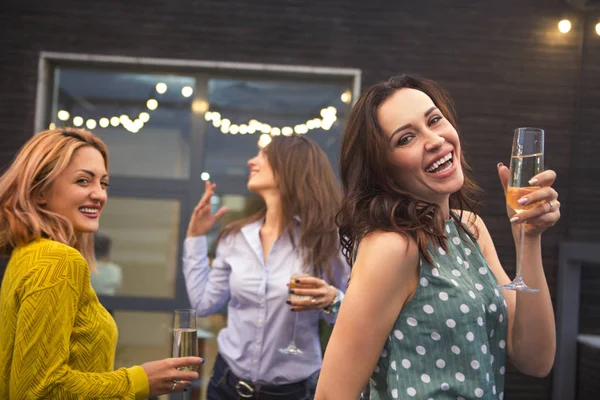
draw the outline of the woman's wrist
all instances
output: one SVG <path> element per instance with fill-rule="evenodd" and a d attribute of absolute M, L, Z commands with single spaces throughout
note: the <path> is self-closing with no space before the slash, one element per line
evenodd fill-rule
<path fill-rule="evenodd" d="M 333 295 L 331 300 L 327 306 L 323 308 L 323 311 L 328 314 L 333 311 L 335 311 L 334 309 L 340 298 L 339 291 L 334 286 L 330 285 L 329 288 L 330 288 L 330 292 L 334 292 L 331 294 Z"/>

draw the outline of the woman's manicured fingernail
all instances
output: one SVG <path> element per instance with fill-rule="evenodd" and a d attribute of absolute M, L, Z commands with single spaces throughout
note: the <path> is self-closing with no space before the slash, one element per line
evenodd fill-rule
<path fill-rule="evenodd" d="M 294 289 L 290 290 L 289 291 L 290 294 L 294 294 L 296 292 L 293 290 Z"/>
<path fill-rule="evenodd" d="M 517 216 L 516 216 L 510 219 L 511 224 L 512 223 L 518 222 L 519 221 L 519 217 Z"/>
<path fill-rule="evenodd" d="M 497 167 L 498 169 L 503 166 L 505 165 L 501 162 L 500 161 L 497 165 Z"/>
<path fill-rule="evenodd" d="M 205 361 L 203 358 L 201 361 L 201 364 L 204 364 L 205 362 Z"/>
<path fill-rule="evenodd" d="M 517 202 L 521 205 L 524 205 L 528 203 L 529 201 L 530 200 L 526 197 L 523 197 L 519 199 L 518 200 Z"/>
<path fill-rule="evenodd" d="M 291 305 L 291 301 L 290 300 L 286 300 L 286 304 Z"/>
<path fill-rule="evenodd" d="M 533 178 L 528 181 L 528 182 L 530 185 L 534 185 L 538 183 L 538 179 L 537 178 Z"/>
<path fill-rule="evenodd" d="M 300 281 L 301 280 L 297 279 L 296 278 L 295 283 L 300 283 Z"/>

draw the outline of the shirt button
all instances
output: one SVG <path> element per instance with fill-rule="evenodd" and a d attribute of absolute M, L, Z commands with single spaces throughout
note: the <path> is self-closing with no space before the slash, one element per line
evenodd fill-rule
<path fill-rule="evenodd" d="M 260 342 L 260 339 L 257 339 L 256 342 L 256 344 L 260 344 L 261 340 Z"/>
<path fill-rule="evenodd" d="M 262 319 L 260 319 L 259 318 L 258 323 L 259 326 L 262 325 Z"/>
<path fill-rule="evenodd" d="M 256 364 L 257 362 L 257 361 L 255 358 L 253 361 L 253 364 Z"/>

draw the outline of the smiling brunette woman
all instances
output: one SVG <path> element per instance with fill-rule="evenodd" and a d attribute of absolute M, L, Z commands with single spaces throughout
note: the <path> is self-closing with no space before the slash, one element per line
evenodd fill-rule
<path fill-rule="evenodd" d="M 195 357 L 162 360 L 113 371 L 114 358 L 117 339 L 117 327 L 110 314 L 103 308 L 90 284 L 90 268 L 94 270 L 92 234 L 98 229 L 100 215 L 107 200 L 108 174 L 108 156 L 105 144 L 90 132 L 78 129 L 64 128 L 40 133 L 26 143 L 8 169 L 0 178 L 0 255 L 10 257 L 0 293 L 0 399 L 52 398 L 57 399 L 104 398 L 119 399 L 137 399 L 186 390 L 190 380 L 199 379 L 196 372 L 178 371 L 178 367 L 202 364 L 202 359 Z"/>
<path fill-rule="evenodd" d="M 349 287 L 326 352 L 316 398 L 341 400 L 357 398 L 368 383 L 372 399 L 414 398 L 421 399 L 503 399 L 506 357 L 522 372 L 536 376 L 546 376 L 552 367 L 555 350 L 554 314 L 541 260 L 540 234 L 560 218 L 558 195 L 551 187 L 557 175 L 549 169 L 536 176 L 542 187 L 522 201 L 540 202 L 539 206 L 519 214 L 519 223 L 527 222 L 526 243 L 522 257 L 527 266 L 525 280 L 542 292 L 536 294 L 508 291 L 501 293 L 496 286 L 510 282 L 500 263 L 490 235 L 481 218 L 474 213 L 470 198 L 475 185 L 469 176 L 450 99 L 440 87 L 430 80 L 408 76 L 399 76 L 370 88 L 359 100 L 353 109 L 343 139 L 341 158 L 341 176 L 345 191 L 338 221 L 345 255 L 350 260 L 357 249 Z M 500 181 L 506 189 L 509 170 L 499 163 L 498 168 Z"/>

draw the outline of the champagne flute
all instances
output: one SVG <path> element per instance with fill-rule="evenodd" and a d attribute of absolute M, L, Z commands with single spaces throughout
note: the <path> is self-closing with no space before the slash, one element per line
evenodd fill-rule
<path fill-rule="evenodd" d="M 512 208 L 517 214 L 523 211 L 535 208 L 539 202 L 531 203 L 524 205 L 517 203 L 520 198 L 541 188 L 538 186 L 530 185 L 529 180 L 544 170 L 544 129 L 524 127 L 515 129 L 513 141 L 510 168 L 510 176 L 506 193 L 506 199 L 508 206 Z M 526 228 L 526 223 L 516 224 L 519 231 L 519 237 L 516 250 L 517 254 L 516 275 L 514 279 L 511 283 L 499 286 L 502 289 L 523 291 L 524 292 L 539 292 L 539 290 L 528 287 L 524 281 L 522 275 L 522 255 L 524 235 Z"/>
<path fill-rule="evenodd" d="M 197 323 L 195 310 L 191 309 L 174 310 L 173 340 L 172 357 L 190 357 L 188 356 L 198 357 Z M 196 366 L 187 366 L 183 367 L 180 367 L 179 370 L 191 371 L 196 371 Z"/>
<path fill-rule="evenodd" d="M 296 355 L 304 353 L 300 348 L 297 347 L 295 342 L 296 328 L 298 317 L 298 312 L 295 312 L 293 329 L 291 343 L 285 348 L 280 348 L 279 351 L 284 354 L 291 355 Z M 296 280 L 302 277 L 311 276 L 307 274 L 293 274 L 290 279 L 289 286 L 290 290 L 298 287 Z M 295 294 L 290 294 L 290 300 L 306 300 L 310 299 L 310 296 L 302 296 Z"/>

